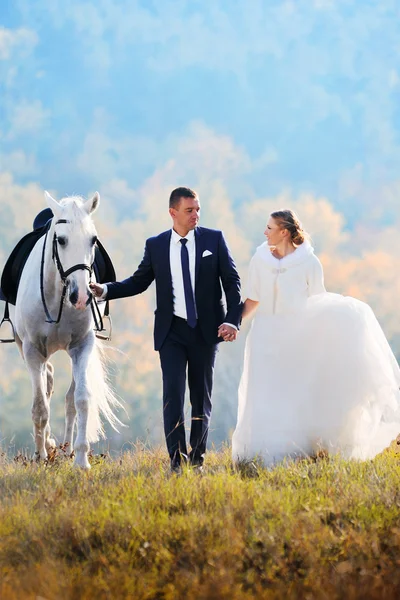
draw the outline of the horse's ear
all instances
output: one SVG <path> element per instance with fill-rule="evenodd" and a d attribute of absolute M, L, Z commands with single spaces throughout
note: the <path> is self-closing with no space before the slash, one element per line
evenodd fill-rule
<path fill-rule="evenodd" d="M 86 201 L 83 206 L 83 207 L 89 215 L 90 214 L 96 211 L 100 203 L 100 196 L 98 192 L 95 192 L 95 193 L 92 198 Z"/>
<path fill-rule="evenodd" d="M 48 205 L 51 209 L 54 215 L 57 216 L 59 215 L 61 211 L 61 207 L 59 203 L 46 191 L 45 190 L 44 194 Z"/>

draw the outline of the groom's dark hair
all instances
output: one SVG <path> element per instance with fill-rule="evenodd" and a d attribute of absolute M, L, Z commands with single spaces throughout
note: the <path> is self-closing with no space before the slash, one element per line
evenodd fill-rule
<path fill-rule="evenodd" d="M 198 198 L 197 193 L 193 190 L 187 187 L 178 187 L 172 191 L 169 200 L 169 208 L 176 208 L 178 205 L 182 197 L 187 198 Z"/>

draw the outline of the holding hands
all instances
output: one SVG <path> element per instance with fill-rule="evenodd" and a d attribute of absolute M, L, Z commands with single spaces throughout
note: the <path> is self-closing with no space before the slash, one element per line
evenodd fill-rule
<path fill-rule="evenodd" d="M 223 338 L 223 340 L 227 342 L 231 342 L 236 340 L 238 331 L 233 327 L 229 325 L 224 323 L 219 326 L 218 331 L 218 336 Z"/>

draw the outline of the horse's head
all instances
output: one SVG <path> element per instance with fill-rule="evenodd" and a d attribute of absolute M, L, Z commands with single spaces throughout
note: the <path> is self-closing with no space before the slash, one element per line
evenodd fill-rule
<path fill-rule="evenodd" d="M 84 201 L 79 197 L 64 198 L 59 203 L 45 191 L 46 199 L 54 214 L 53 225 L 54 230 L 53 253 L 60 275 L 65 278 L 68 283 L 68 297 L 72 305 L 81 310 L 85 309 L 91 298 L 89 283 L 90 272 L 85 266 L 91 268 L 94 262 L 95 246 L 97 235 L 95 227 L 91 217 L 92 213 L 99 207 L 100 195 L 96 192 L 91 199 Z"/>

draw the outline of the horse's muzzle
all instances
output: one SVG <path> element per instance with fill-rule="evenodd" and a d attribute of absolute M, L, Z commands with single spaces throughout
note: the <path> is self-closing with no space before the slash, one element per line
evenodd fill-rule
<path fill-rule="evenodd" d="M 89 288 L 86 289 L 86 294 L 79 293 L 79 289 L 74 286 L 69 295 L 69 299 L 71 303 L 76 309 L 80 310 L 84 310 L 88 306 L 89 306 L 92 300 L 92 294 Z"/>
<path fill-rule="evenodd" d="M 71 304 L 75 306 L 78 300 L 78 291 L 75 287 L 75 289 L 73 289 L 69 295 L 69 299 L 71 303 Z"/>

